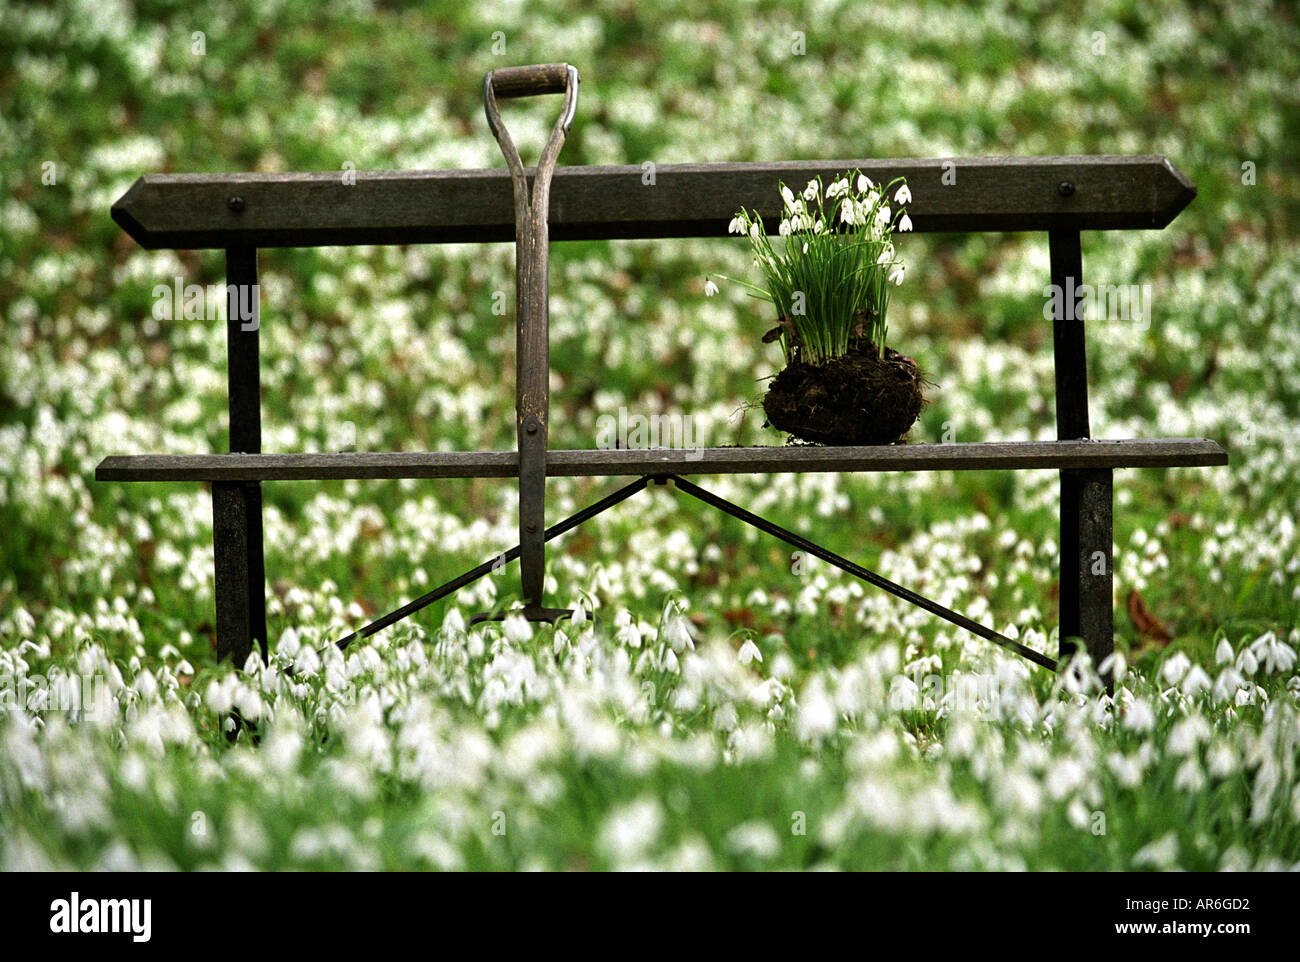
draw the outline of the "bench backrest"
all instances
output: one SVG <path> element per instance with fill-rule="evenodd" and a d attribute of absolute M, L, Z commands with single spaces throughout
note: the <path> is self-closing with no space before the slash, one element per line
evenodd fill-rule
<path fill-rule="evenodd" d="M 725 236 L 730 219 L 742 207 L 757 210 L 773 233 L 780 220 L 779 180 L 798 190 L 811 178 L 859 169 L 880 184 L 905 176 L 914 200 L 907 206 L 916 232 L 1057 231 L 1164 228 L 1195 196 L 1196 188 L 1166 157 L 1154 155 L 1011 158 L 864 160 L 558 167 L 551 188 L 550 237 L 554 240 Z M 506 169 L 453 171 L 361 171 L 302 173 L 144 175 L 112 206 L 113 219 L 146 249 L 199 249 L 296 247 L 513 241 L 515 230 L 510 178 Z"/>

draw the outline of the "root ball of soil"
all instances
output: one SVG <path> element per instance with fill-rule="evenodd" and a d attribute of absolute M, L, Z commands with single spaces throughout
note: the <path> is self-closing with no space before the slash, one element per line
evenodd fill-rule
<path fill-rule="evenodd" d="M 797 359 L 775 376 L 762 403 L 769 425 L 805 441 L 831 445 L 873 445 L 894 443 L 904 437 L 918 418 L 924 403 L 924 379 L 914 360 L 886 347 L 882 359 L 874 344 L 869 344 L 815 367 Z"/>

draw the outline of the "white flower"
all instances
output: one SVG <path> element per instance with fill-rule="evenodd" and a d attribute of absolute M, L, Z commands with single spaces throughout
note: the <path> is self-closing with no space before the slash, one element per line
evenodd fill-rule
<path fill-rule="evenodd" d="M 809 181 L 803 193 L 804 199 L 810 202 L 818 199 L 820 195 L 820 188 L 817 181 L 814 179 Z"/>
<path fill-rule="evenodd" d="M 532 638 L 533 630 L 527 619 L 520 615 L 508 615 L 503 622 L 503 628 L 507 639 L 516 644 L 527 642 Z"/>
<path fill-rule="evenodd" d="M 857 219 L 854 204 L 850 201 L 842 206 L 840 210 L 840 216 L 842 221 L 847 224 L 852 225 L 856 223 Z"/>
<path fill-rule="evenodd" d="M 1183 756 L 1194 752 L 1199 744 L 1210 735 L 1209 727 L 1201 715 L 1190 715 L 1174 725 L 1169 734 L 1166 746 L 1171 753 L 1178 756 Z"/>
<path fill-rule="evenodd" d="M 1149 702 L 1145 699 L 1140 698 L 1133 701 L 1128 707 L 1124 717 L 1124 727 L 1134 732 L 1146 732 L 1151 730 L 1155 723 L 1155 716 Z"/>
<path fill-rule="evenodd" d="M 1235 654 L 1232 646 L 1226 638 L 1221 640 L 1215 651 L 1215 656 L 1216 664 L 1221 665 L 1226 665 L 1232 662 Z"/>
<path fill-rule="evenodd" d="M 1179 848 L 1177 836 L 1174 832 L 1169 832 L 1160 839 L 1145 846 L 1134 855 L 1133 861 L 1136 866 L 1148 866 L 1158 869 L 1166 869 L 1172 867 L 1176 861 Z"/>
<path fill-rule="evenodd" d="M 761 233 L 758 223 L 750 224 L 749 233 L 750 238 L 756 241 L 761 237 Z"/>
<path fill-rule="evenodd" d="M 226 714 L 233 705 L 232 693 L 224 686 L 214 679 L 209 683 L 205 697 L 205 701 L 210 709 L 219 714 Z"/>
<path fill-rule="evenodd" d="M 762 662 L 763 658 L 761 652 L 751 639 L 745 641 L 741 647 L 738 654 L 739 661 L 743 665 L 748 665 L 754 661 Z"/>
<path fill-rule="evenodd" d="M 888 248 L 883 249 L 877 261 L 878 265 L 887 265 L 892 259 L 892 252 Z"/>
<path fill-rule="evenodd" d="M 904 277 L 904 265 L 900 263 L 895 266 L 889 275 L 888 280 L 892 282 L 897 286 L 902 284 Z"/>
<path fill-rule="evenodd" d="M 1214 685 L 1213 695 L 1217 704 L 1231 699 L 1242 686 L 1244 678 L 1237 670 L 1230 665 L 1221 672 Z"/>
<path fill-rule="evenodd" d="M 1160 669 L 1160 676 L 1164 682 L 1172 686 L 1176 686 L 1191 668 L 1191 661 L 1185 654 L 1178 652 L 1166 660 Z"/>
<path fill-rule="evenodd" d="M 904 213 L 899 221 L 898 228 L 900 232 L 910 232 L 913 228 L 912 222 L 908 214 Z"/>
<path fill-rule="evenodd" d="M 847 177 L 831 182 L 826 191 L 826 195 L 827 199 L 833 199 L 848 192 L 849 188 L 849 182 Z"/>
<path fill-rule="evenodd" d="M 745 230 L 744 224 L 741 218 L 737 216 L 730 221 L 728 227 L 728 234 L 744 234 Z"/>
<path fill-rule="evenodd" d="M 1180 687 L 1184 694 L 1193 697 L 1201 692 L 1209 690 L 1212 686 L 1212 680 L 1199 665 L 1194 665 L 1182 680 Z"/>
<path fill-rule="evenodd" d="M 726 841 L 729 848 L 738 854 L 749 854 L 761 859 L 772 859 L 780 852 L 780 841 L 777 832 L 768 824 L 755 820 L 738 825 L 728 833 Z"/>
<path fill-rule="evenodd" d="M 894 196 L 895 203 L 902 204 L 911 202 L 912 196 L 906 182 L 899 187 Z"/>
<path fill-rule="evenodd" d="M 706 281 L 704 292 L 706 296 L 710 297 L 718 293 L 719 289 L 711 279 Z"/>
<path fill-rule="evenodd" d="M 791 221 L 788 219 L 783 219 L 780 223 L 778 231 L 780 236 L 789 236 L 792 230 L 791 225 Z"/>
<path fill-rule="evenodd" d="M 1251 651 L 1268 673 L 1283 673 L 1289 671 L 1296 662 L 1296 652 L 1290 646 L 1278 639 L 1274 633 L 1270 631 L 1251 644 Z"/>
<path fill-rule="evenodd" d="M 793 192 L 786 186 L 782 185 L 780 189 L 781 194 L 785 202 L 786 208 L 793 210 L 795 209 L 795 198 Z"/>
<path fill-rule="evenodd" d="M 1197 792 L 1205 786 L 1205 778 L 1199 762 L 1194 758 L 1188 758 L 1180 766 L 1175 776 L 1175 786 L 1190 792 Z"/>
<path fill-rule="evenodd" d="M 876 218 L 878 223 L 883 226 L 890 222 L 892 215 L 892 211 L 888 204 L 881 206 L 877 213 Z"/>
<path fill-rule="evenodd" d="M 865 193 L 873 188 L 874 186 L 873 182 L 864 174 L 859 174 L 857 182 L 857 189 L 859 193 Z"/>

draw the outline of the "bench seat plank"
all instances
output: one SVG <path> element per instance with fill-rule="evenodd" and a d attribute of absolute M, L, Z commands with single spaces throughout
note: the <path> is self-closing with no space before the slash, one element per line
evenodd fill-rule
<path fill-rule="evenodd" d="M 881 184 L 906 176 L 914 200 L 908 207 L 915 232 L 1141 229 L 1162 229 L 1196 196 L 1195 185 L 1164 156 L 1099 156 L 919 158 L 657 165 L 651 187 L 641 166 L 559 167 L 554 173 L 549 216 L 550 241 L 631 238 L 726 236 L 729 221 L 740 207 L 759 211 L 769 232 L 777 231 L 783 210 L 777 182 L 801 189 L 809 179 L 859 168 Z M 338 172 L 143 175 L 112 207 L 113 219 L 144 248 L 208 249 L 234 246 L 277 247 L 513 241 L 515 230 L 510 174 L 506 169 L 432 171 L 356 171 L 355 183 L 347 184 Z"/>
<path fill-rule="evenodd" d="M 847 447 L 828 447 L 799 445 L 684 449 L 607 449 L 549 450 L 547 457 L 548 476 L 634 476 L 648 474 L 695 474 L 1050 469 L 1211 466 L 1228 464 L 1228 454 L 1215 441 L 1199 438 L 990 442 Z M 95 469 L 97 481 L 245 481 L 428 478 L 512 478 L 518 475 L 518 456 L 516 451 L 474 452 L 381 452 L 109 456 Z"/>

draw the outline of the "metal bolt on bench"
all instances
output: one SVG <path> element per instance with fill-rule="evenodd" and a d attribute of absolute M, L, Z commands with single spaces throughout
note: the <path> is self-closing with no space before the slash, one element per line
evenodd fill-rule
<path fill-rule="evenodd" d="M 378 632 L 518 558 L 526 619 L 553 622 L 574 612 L 543 605 L 545 544 L 656 483 L 712 506 L 895 596 L 1052 670 L 1082 644 L 1098 665 L 1113 651 L 1112 489 L 1114 468 L 1226 465 L 1228 455 L 1216 442 L 1201 438 L 1092 440 L 1088 415 L 1084 325 L 1058 297 L 1053 329 L 1057 440 L 850 447 L 766 446 L 702 450 L 549 450 L 548 252 L 550 240 L 726 236 L 726 226 L 739 206 L 755 208 L 768 224 L 780 221 L 777 181 L 796 182 L 858 168 L 880 183 L 904 175 L 914 196 L 910 209 L 915 232 L 1047 231 L 1053 284 L 1064 292 L 1082 285 L 1081 230 L 1162 229 L 1195 197 L 1195 186 L 1162 156 L 862 160 L 660 165 L 653 192 L 643 188 L 639 166 L 559 168 L 555 164 L 577 110 L 578 70 L 564 63 L 492 70 L 484 79 L 485 113 L 509 170 L 358 172 L 354 186 L 341 187 L 336 174 L 144 175 L 112 206 L 113 219 L 147 249 L 225 249 L 230 293 L 257 282 L 258 247 L 515 241 L 517 298 L 516 451 L 262 454 L 257 324 L 243 325 L 232 302 L 227 323 L 231 454 L 109 456 L 95 470 L 99 481 L 199 481 L 213 484 L 217 653 L 243 665 L 255 643 L 267 655 L 260 483 L 264 481 L 402 478 L 515 478 L 520 492 L 519 544 L 339 640 L 339 646 Z M 1054 469 L 1061 475 L 1059 633 L 1062 660 L 1052 659 L 740 507 L 682 477 L 686 474 Z M 562 111 L 530 177 L 499 115 L 498 99 L 563 93 Z M 545 525 L 545 479 L 558 476 L 631 477 L 631 482 L 550 528 Z M 956 165 L 959 184 L 945 184 L 944 173 Z"/>

